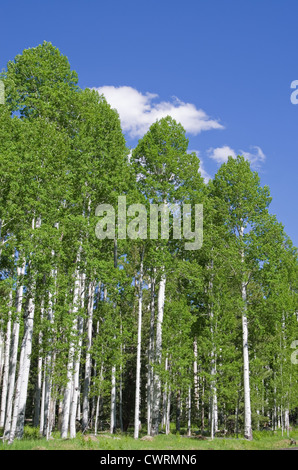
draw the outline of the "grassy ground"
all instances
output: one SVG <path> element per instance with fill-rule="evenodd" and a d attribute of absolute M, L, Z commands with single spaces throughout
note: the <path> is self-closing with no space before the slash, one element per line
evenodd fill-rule
<path fill-rule="evenodd" d="M 291 431 L 290 436 L 282 435 L 280 431 L 275 433 L 266 431 L 254 433 L 254 440 L 250 442 L 240 438 L 220 438 L 201 440 L 195 437 L 189 438 L 183 435 L 171 434 L 167 436 L 163 434 L 157 436 L 151 440 L 147 440 L 149 437 L 140 436 L 140 439 L 136 440 L 130 434 L 120 434 L 112 436 L 107 433 L 100 433 L 96 436 L 92 435 L 82 435 L 80 432 L 75 439 L 68 439 L 64 440 L 60 439 L 58 433 L 53 433 L 53 439 L 47 440 L 39 437 L 37 429 L 26 427 L 23 440 L 15 440 L 13 444 L 9 445 L 0 441 L 0 450 L 117 450 L 121 451 L 138 450 L 148 451 L 153 450 L 218 450 L 273 450 L 293 448 L 290 444 L 290 439 L 293 438 L 298 442 L 298 429 Z"/>

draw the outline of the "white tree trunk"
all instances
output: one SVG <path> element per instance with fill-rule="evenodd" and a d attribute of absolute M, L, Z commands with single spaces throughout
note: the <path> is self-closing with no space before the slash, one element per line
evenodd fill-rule
<path fill-rule="evenodd" d="M 14 394 L 16 373 L 17 359 L 19 338 L 20 322 L 21 313 L 22 309 L 23 295 L 24 288 L 22 282 L 23 284 L 23 277 L 25 273 L 25 260 L 22 267 L 17 267 L 18 286 L 16 300 L 16 318 L 13 325 L 11 344 L 9 367 L 8 391 L 7 398 L 6 412 L 4 432 L 4 441 L 9 439 L 12 421 L 13 399 Z"/>
<path fill-rule="evenodd" d="M 4 358 L 5 352 L 4 354 L 5 348 L 5 336 L 3 323 L 0 319 L 0 387 L 1 387 L 4 370 L 4 364 L 5 360 Z"/>
<path fill-rule="evenodd" d="M 12 421 L 9 438 L 9 443 L 13 442 L 16 435 L 19 439 L 22 437 L 24 424 L 25 410 L 30 365 L 30 358 L 32 347 L 32 343 L 33 325 L 35 305 L 34 302 L 33 297 L 30 297 L 26 314 L 25 328 L 21 348 L 18 377 L 15 394 L 13 418 Z"/>
<path fill-rule="evenodd" d="M 73 341 L 70 342 L 69 352 L 67 368 L 67 384 L 64 392 L 63 409 L 61 431 L 61 438 L 66 439 L 68 435 L 69 423 L 70 417 L 70 413 L 71 397 L 73 381 L 73 367 L 75 350 L 75 346 Z M 76 315 L 78 311 L 79 305 L 79 301 L 81 278 L 77 267 L 75 277 L 75 282 L 73 298 L 73 306 L 72 310 L 73 318 L 73 325 L 72 332 L 74 336 L 76 334 L 77 326 L 77 319 Z M 77 266 L 78 266 L 80 258 L 80 246 L 77 258 Z"/>
<path fill-rule="evenodd" d="M 167 407 L 166 424 L 166 430 L 165 428 L 166 435 L 169 435 L 170 431 L 170 416 L 171 398 L 171 390 L 170 385 L 168 391 L 167 403 Z"/>
<path fill-rule="evenodd" d="M 42 332 L 40 330 L 38 337 L 38 342 L 39 352 L 37 368 L 37 376 L 35 388 L 35 398 L 34 415 L 34 419 L 33 423 L 34 427 L 38 427 L 40 420 L 41 395 L 42 387 L 42 374 L 43 358 L 41 355 L 42 336 Z M 41 306 L 41 320 L 42 322 L 44 311 L 44 299 L 42 299 Z"/>
<path fill-rule="evenodd" d="M 188 418 L 187 435 L 190 436 L 191 436 L 191 388 L 189 385 L 188 394 L 188 407 L 187 405 Z"/>
<path fill-rule="evenodd" d="M 138 308 L 138 330 L 137 349 L 137 353 L 136 376 L 136 382 L 135 405 L 135 409 L 134 430 L 134 438 L 138 440 L 139 434 L 139 425 L 140 403 L 140 386 L 141 358 L 141 343 L 142 321 L 142 310 L 143 288 L 143 252 L 141 258 L 140 270 L 139 281 L 139 297 Z"/>
<path fill-rule="evenodd" d="M 44 379 L 43 408 L 43 418 L 42 423 L 43 421 L 42 433 L 45 438 L 48 433 L 49 424 L 50 404 L 51 397 L 52 381 L 52 369 L 53 371 L 52 355 L 50 351 L 48 352 L 45 362 L 45 375 Z"/>
<path fill-rule="evenodd" d="M 244 422 L 245 433 L 244 431 L 245 438 L 251 440 L 252 438 L 251 415 L 250 389 L 249 368 L 249 362 L 248 339 L 248 330 L 247 317 L 245 313 L 242 316 L 243 341 L 243 350 L 244 372 L 244 390 L 245 424 Z M 242 294 L 246 299 L 246 290 L 244 287 Z"/>
<path fill-rule="evenodd" d="M 177 399 L 176 404 L 177 402 L 176 411 L 176 432 L 180 432 L 180 427 L 181 409 L 181 392 L 179 389 L 177 392 Z"/>
<path fill-rule="evenodd" d="M 120 372 L 119 393 L 119 411 L 120 429 L 122 433 L 123 431 L 123 368 L 122 364 L 123 358 L 123 352 L 125 349 L 125 345 L 121 344 L 123 343 L 121 341 L 120 350 Z M 122 339 L 123 335 L 122 320 L 120 316 L 120 323 L 121 321 L 120 328 L 120 333 Z"/>
<path fill-rule="evenodd" d="M 154 335 L 155 313 L 155 276 L 156 270 L 154 267 L 153 271 L 153 275 L 151 277 L 151 290 L 150 313 L 150 331 L 149 336 L 148 359 L 148 365 L 147 388 L 147 434 L 151 436 L 152 420 L 153 390 L 154 383 L 153 382 L 153 375 L 154 353 Z"/>
<path fill-rule="evenodd" d="M 158 312 L 156 330 L 155 357 L 155 362 L 158 366 L 161 364 L 162 350 L 162 328 L 164 311 L 165 295 L 166 277 L 163 272 L 159 285 L 158 300 Z M 154 392 L 153 415 L 151 435 L 157 435 L 159 431 L 160 415 L 161 386 L 161 380 L 159 375 L 156 371 L 154 374 Z"/>
<path fill-rule="evenodd" d="M 163 430 L 166 426 L 167 412 L 167 401 L 168 393 L 167 388 L 168 390 L 168 385 L 166 381 L 163 394 L 163 405 L 162 409 L 163 409 L 162 424 L 162 428 Z M 165 370 L 167 373 L 168 367 L 168 355 L 165 360 Z"/>
<path fill-rule="evenodd" d="M 95 425 L 94 432 L 95 436 L 97 436 L 98 424 L 99 409 L 100 399 L 100 395 L 99 397 L 98 395 L 96 404 L 95 421 Z"/>
<path fill-rule="evenodd" d="M 74 362 L 73 388 L 72 398 L 71 402 L 70 413 L 70 438 L 76 438 L 76 422 L 78 405 L 79 395 L 79 378 L 80 364 L 82 343 L 83 327 L 83 320 L 80 315 L 77 320 L 77 326 L 78 344 Z M 85 274 L 81 274 L 80 295 L 80 306 L 82 310 L 84 307 L 84 301 L 85 279 Z"/>
<path fill-rule="evenodd" d="M 51 328 L 49 332 L 50 335 L 48 341 L 48 351 L 45 362 L 45 372 L 44 387 L 43 420 L 42 433 L 44 437 L 49 438 L 50 432 L 50 406 L 51 402 L 52 382 L 52 375 L 54 364 L 54 360 L 52 356 L 52 349 L 51 345 L 53 328 Z M 50 288 L 49 294 L 48 313 L 48 321 L 52 326 L 54 322 L 54 318 L 53 297 L 56 298 L 57 278 L 57 269 L 52 269 L 51 276 L 54 281 L 54 292 L 53 294 Z M 53 259 L 55 255 L 55 253 L 53 249 L 51 253 Z M 55 223 L 54 227 L 59 228 L 59 223 Z"/>
<path fill-rule="evenodd" d="M 44 432 L 44 424 L 45 418 L 44 420 L 45 414 L 45 391 L 46 373 L 46 365 L 44 365 L 43 377 L 42 386 L 41 401 L 40 412 L 40 416 L 39 431 L 42 436 Z"/>
<path fill-rule="evenodd" d="M 195 419 L 197 419 L 199 415 L 199 386 L 198 367 L 197 358 L 198 354 L 197 345 L 197 337 L 195 337 L 193 345 L 194 347 L 194 362 L 193 366 L 194 376 L 194 392 L 195 412 Z"/>
<path fill-rule="evenodd" d="M 76 353 L 74 364 L 74 369 L 73 382 L 72 395 L 70 407 L 70 438 L 72 439 L 76 437 L 76 423 L 78 406 L 79 394 L 79 377 L 80 363 L 81 351 L 82 339 L 83 325 L 83 321 L 80 316 L 78 319 L 78 324 L 77 328 L 79 339 L 78 350 Z"/>
<path fill-rule="evenodd" d="M 51 397 L 51 401 L 49 417 L 47 430 L 46 437 L 47 441 L 50 438 L 55 421 L 55 420 L 56 401 L 57 400 Z"/>
<path fill-rule="evenodd" d="M 112 434 L 116 432 L 116 368 L 113 364 L 111 372 L 111 402 L 110 421 L 110 433 Z"/>
<path fill-rule="evenodd" d="M 9 439 L 9 443 L 12 443 L 16 435 L 18 439 L 22 438 L 23 434 L 28 385 L 31 360 L 32 344 L 33 331 L 35 308 L 35 295 L 36 281 L 33 273 L 33 279 L 30 288 L 30 293 L 24 325 L 24 334 L 21 349 L 17 387 L 15 394 L 14 412 Z M 41 218 L 32 221 L 32 228 L 36 229 L 40 228 L 41 222 Z"/>
<path fill-rule="evenodd" d="M 85 375 L 84 382 L 83 399 L 82 422 L 82 427 L 83 433 L 87 429 L 89 418 L 89 392 L 91 380 L 91 356 L 90 352 L 92 344 L 92 331 L 93 317 L 94 301 L 95 285 L 94 281 L 89 283 L 88 296 L 88 311 L 87 328 L 86 326 L 87 332 L 86 359 L 85 362 Z"/>
<path fill-rule="evenodd" d="M 244 437 L 249 440 L 252 440 L 253 436 L 252 435 L 251 412 L 250 386 L 249 367 L 249 358 L 248 335 L 247 305 L 247 288 L 246 284 L 243 279 L 242 284 L 242 298 L 244 306 L 243 305 L 242 322 L 243 344 L 243 374 L 244 382 Z M 240 234 L 241 238 L 243 236 L 244 228 L 245 227 L 241 227 Z M 244 262 L 244 253 L 242 250 L 242 262 Z"/>
<path fill-rule="evenodd" d="M 211 296 L 211 302 L 209 306 L 210 327 L 212 344 L 211 351 L 211 369 L 210 400 L 210 429 L 211 439 L 213 439 L 215 434 L 217 430 L 217 399 L 216 376 L 216 349 L 214 337 L 214 334 L 216 330 L 216 326 L 214 321 L 213 300 L 212 302 L 213 288 L 213 278 L 214 276 L 213 271 L 214 267 L 213 260 L 211 260 L 210 267 L 211 272 L 209 284 L 209 293 Z"/>
<path fill-rule="evenodd" d="M 211 355 L 211 374 L 210 397 L 210 406 L 211 434 L 211 438 L 213 439 L 218 427 L 218 422 L 217 399 L 217 391 L 215 379 L 216 373 L 216 359 L 215 354 L 213 349 L 212 348 Z"/>
<path fill-rule="evenodd" d="M 62 440 L 68 438 L 69 423 L 70 409 L 71 398 L 72 386 L 73 368 L 74 346 L 75 345 L 71 344 L 69 350 L 69 354 L 67 368 L 67 384 L 64 391 L 64 395 L 62 411 L 61 435 Z"/>
<path fill-rule="evenodd" d="M 9 309 L 7 327 L 4 348 L 3 368 L 2 383 L 1 405 L 0 416 L 0 428 L 4 427 L 6 408 L 8 391 L 9 369 L 9 357 L 11 342 L 11 318 L 12 296 L 12 289 L 9 295 Z"/>
<path fill-rule="evenodd" d="M 95 435 L 97 435 L 98 425 L 99 412 L 101 400 L 101 396 L 99 393 L 97 400 L 96 410 L 95 419 Z M 101 384 L 103 380 L 103 364 L 101 364 L 100 380 Z"/>

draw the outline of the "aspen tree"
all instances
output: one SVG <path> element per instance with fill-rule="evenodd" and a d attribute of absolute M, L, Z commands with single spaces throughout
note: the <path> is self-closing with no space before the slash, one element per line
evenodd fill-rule
<path fill-rule="evenodd" d="M 143 261 L 144 251 L 141 247 L 140 262 L 140 266 L 139 281 L 138 285 L 139 289 L 138 310 L 138 323 L 137 350 L 136 373 L 136 383 L 135 406 L 134 433 L 134 438 L 138 439 L 139 435 L 140 403 L 140 388 L 141 358 L 141 352 L 142 330 L 142 320 L 143 298 Z"/>
<path fill-rule="evenodd" d="M 237 238 L 235 240 L 238 245 L 239 255 L 237 268 L 239 275 L 239 281 L 241 285 L 241 294 L 243 303 L 242 312 L 243 357 L 244 409 L 244 435 L 246 439 L 251 440 L 252 436 L 251 408 L 250 387 L 249 356 L 248 322 L 247 313 L 247 287 L 249 280 L 249 266 L 246 265 L 244 231 L 249 225 L 253 228 L 262 216 L 267 213 L 267 209 L 271 200 L 269 193 L 268 187 L 261 188 L 257 173 L 251 171 L 249 164 L 243 157 L 238 156 L 236 160 L 230 156 L 227 163 L 222 165 L 215 176 L 214 181 L 215 195 L 217 195 L 226 206 L 225 214 L 226 218 L 224 223 L 229 229 L 233 230 Z"/>
<path fill-rule="evenodd" d="M 165 216 L 170 205 L 175 203 L 180 204 L 189 197 L 187 189 L 194 185 L 200 185 L 202 181 L 198 172 L 199 164 L 195 155 L 187 153 L 188 142 L 183 127 L 169 116 L 156 121 L 150 128 L 143 138 L 139 140 L 137 147 L 133 151 L 131 161 L 136 175 L 138 190 L 145 197 L 146 201 L 158 205 L 162 220 Z M 154 404 L 149 413 L 150 420 L 147 425 L 153 435 L 158 434 L 160 419 L 161 397 L 161 379 L 158 371 L 161 365 L 162 351 L 162 332 L 164 317 L 164 309 L 166 294 L 167 270 L 166 264 L 170 262 L 171 256 L 167 246 L 167 234 L 163 233 L 165 226 L 161 220 L 161 234 L 156 238 L 152 227 L 150 233 L 151 243 L 155 248 L 155 254 L 151 259 L 156 261 L 151 267 L 156 269 L 156 277 L 158 285 L 156 322 L 155 323 L 153 380 L 154 386 L 153 399 L 149 402 Z M 152 414 L 152 427 L 150 423 Z M 152 344 L 152 335 L 150 349 Z"/>

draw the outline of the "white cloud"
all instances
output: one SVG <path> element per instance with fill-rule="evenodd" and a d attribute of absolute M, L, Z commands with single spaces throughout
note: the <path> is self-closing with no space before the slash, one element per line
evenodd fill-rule
<path fill-rule="evenodd" d="M 252 167 L 256 169 L 260 167 L 260 164 L 264 163 L 266 157 L 262 150 L 259 146 L 252 146 L 251 149 L 254 150 L 254 153 L 250 152 L 241 151 L 240 154 L 251 163 Z"/>
<path fill-rule="evenodd" d="M 237 155 L 241 155 L 247 160 L 251 163 L 252 168 L 257 169 L 259 168 L 261 164 L 265 161 L 266 157 L 262 150 L 259 146 L 251 146 L 250 149 L 252 151 L 245 151 L 241 150 L 236 153 L 233 149 L 228 146 L 222 146 L 224 147 L 212 148 L 207 151 L 208 157 L 214 160 L 220 164 L 225 163 L 228 159 L 229 156 L 236 158 Z"/>
<path fill-rule="evenodd" d="M 214 129 L 223 129 L 223 126 L 215 120 L 210 119 L 208 115 L 201 109 L 197 109 L 194 104 L 184 102 L 175 97 L 170 101 L 152 102 L 158 98 L 158 95 L 148 92 L 144 94 L 133 88 L 128 86 L 122 86 L 118 87 L 110 86 L 103 86 L 95 89 L 101 94 L 105 96 L 109 104 L 118 111 L 120 118 L 122 127 L 124 132 L 128 133 L 131 138 L 135 138 L 142 137 L 156 120 L 169 115 L 178 122 L 181 123 L 187 132 L 193 135 L 197 135 L 202 131 Z"/>
<path fill-rule="evenodd" d="M 227 161 L 229 156 L 231 156 L 236 159 L 236 154 L 233 149 L 232 149 L 228 146 L 222 146 L 224 147 L 219 147 L 214 149 L 212 148 L 208 150 L 208 157 L 214 160 L 218 163 L 221 164 Z"/>

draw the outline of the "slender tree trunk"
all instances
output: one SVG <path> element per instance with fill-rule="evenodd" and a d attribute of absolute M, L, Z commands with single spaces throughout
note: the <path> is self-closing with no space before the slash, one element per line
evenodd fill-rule
<path fill-rule="evenodd" d="M 142 322 L 142 312 L 143 290 L 143 256 L 144 254 L 142 250 L 140 264 L 139 285 L 138 320 L 138 330 L 137 349 L 137 353 L 136 376 L 136 383 L 135 404 L 135 408 L 134 431 L 134 438 L 138 440 L 139 434 L 139 425 L 140 403 L 140 390 L 141 382 L 140 384 L 141 362 L 141 344 Z"/>
<path fill-rule="evenodd" d="M 113 365 L 111 371 L 111 397 L 110 418 L 110 433 L 113 434 L 116 432 L 116 369 L 115 365 Z M 104 302 L 107 302 L 107 288 L 108 287 L 104 286 Z"/>
<path fill-rule="evenodd" d="M 73 390 L 70 408 L 70 437 L 71 439 L 76 437 L 76 423 L 80 390 L 79 383 L 80 362 L 82 341 L 83 327 L 83 320 L 81 316 L 79 316 L 78 321 L 78 326 L 77 328 L 79 340 L 78 345 L 78 349 L 75 356 L 74 366 L 73 385 Z"/>
<path fill-rule="evenodd" d="M 52 341 L 53 327 L 49 329 L 49 337 L 47 343 L 48 350 L 45 361 L 45 368 L 44 391 L 44 397 L 43 414 L 44 412 L 42 431 L 43 436 L 48 439 L 50 434 L 51 411 L 50 407 L 51 403 L 52 383 L 52 375 L 55 361 L 53 357 L 52 348 Z M 54 282 L 54 292 L 50 289 L 49 293 L 48 312 L 48 320 L 51 326 L 54 322 L 54 302 L 56 301 L 57 281 L 57 268 L 51 270 L 51 276 Z M 55 255 L 55 251 L 53 249 L 51 253 L 53 259 Z M 59 226 L 59 223 L 55 223 L 54 225 L 58 230 Z"/>
<path fill-rule="evenodd" d="M 95 435 L 97 435 L 98 426 L 99 416 L 101 405 L 102 400 L 101 398 L 101 394 L 99 394 L 97 400 L 96 410 L 95 421 Z M 101 365 L 100 377 L 100 381 L 102 384 L 103 378 L 103 362 Z"/>
<path fill-rule="evenodd" d="M 122 368 L 123 354 L 124 346 L 121 341 L 120 350 L 120 373 L 119 392 L 119 411 L 120 429 L 122 433 L 123 431 L 123 372 Z M 121 322 L 120 326 L 120 330 L 121 338 L 123 338 L 122 320 L 120 316 L 120 322 Z"/>
<path fill-rule="evenodd" d="M 19 365 L 19 370 L 15 393 L 13 417 L 10 431 L 9 440 L 10 445 L 14 440 L 15 436 L 18 438 L 22 438 L 23 431 L 25 412 L 25 408 L 27 396 L 27 391 L 30 363 L 30 359 L 32 343 L 34 307 L 33 297 L 30 297 L 26 315 L 23 340 L 22 341 Z"/>
<path fill-rule="evenodd" d="M 46 367 L 44 366 L 43 376 L 42 385 L 41 397 L 40 414 L 40 419 L 39 426 L 40 434 L 43 435 L 44 426 L 45 404 L 45 383 L 46 371 Z"/>
<path fill-rule="evenodd" d="M 179 432 L 180 434 L 180 428 L 181 410 L 181 392 L 179 389 L 177 392 L 176 413 L 176 432 Z"/>
<path fill-rule="evenodd" d="M 116 432 L 116 366 L 114 365 L 112 366 L 111 375 L 111 409 L 110 418 L 111 416 L 110 423 L 110 433 L 113 434 Z"/>
<path fill-rule="evenodd" d="M 89 416 L 89 392 L 91 380 L 91 373 L 92 369 L 91 358 L 91 354 L 90 352 L 92 344 L 92 331 L 93 317 L 94 301 L 95 285 L 95 281 L 89 283 L 88 296 L 88 308 L 87 331 L 86 359 L 85 362 L 85 376 L 84 381 L 83 400 L 82 423 L 82 427 L 83 433 L 88 426 Z"/>
<path fill-rule="evenodd" d="M 153 368 L 154 360 L 154 335 L 155 313 L 155 274 L 156 270 L 154 267 L 153 274 L 151 277 L 151 290 L 150 313 L 150 331 L 149 336 L 148 359 L 148 372 L 147 395 L 147 434 L 151 436 L 152 422 L 152 408 L 153 404 L 154 382 Z"/>
<path fill-rule="evenodd" d="M 100 395 L 98 395 L 96 403 L 95 418 L 95 435 L 97 435 L 98 423 L 99 410 L 100 402 Z M 100 283 L 99 286 L 96 297 L 96 308 L 98 308 L 100 296 Z M 96 333 L 98 336 L 99 330 L 99 321 L 97 321 L 96 328 Z M 101 368 L 100 375 L 101 380 L 102 380 L 103 368 L 103 364 L 101 364 Z M 95 371 L 97 371 L 97 363 L 95 363 L 94 370 Z M 94 375 L 96 378 L 96 375 L 94 371 Z"/>
<path fill-rule="evenodd" d="M 273 422 L 274 422 L 273 427 L 274 431 L 277 429 L 278 425 L 278 414 L 277 403 L 277 399 L 276 394 L 277 396 L 276 379 L 276 373 L 274 370 L 274 380 L 273 378 L 274 384 L 274 405 Z"/>
<path fill-rule="evenodd" d="M 61 438 L 65 440 L 68 436 L 69 423 L 70 409 L 71 400 L 72 384 L 72 378 L 73 370 L 72 372 L 73 365 L 74 347 L 71 343 L 69 351 L 69 355 L 67 367 L 67 384 L 64 391 L 64 396 L 62 408 L 62 412 L 61 433 Z"/>
<path fill-rule="evenodd" d="M 167 407 L 168 389 L 168 385 L 167 380 L 166 380 L 163 393 L 163 402 L 162 411 L 163 409 L 162 418 L 162 428 L 163 430 L 166 426 L 167 412 Z M 169 366 L 168 355 L 165 360 L 165 372 L 167 373 Z"/>
<path fill-rule="evenodd" d="M 199 415 L 199 386 L 198 367 L 197 358 L 198 354 L 197 347 L 197 337 L 195 337 L 193 345 L 194 349 L 194 362 L 193 366 L 194 378 L 194 399 L 195 417 L 195 421 L 198 419 Z"/>
<path fill-rule="evenodd" d="M 54 368 L 55 360 L 55 353 L 52 358 L 50 354 L 46 359 L 44 383 L 43 396 L 43 411 L 42 428 L 42 432 L 43 436 L 49 439 L 51 426 L 51 413 L 52 391 L 52 373 Z"/>
<path fill-rule="evenodd" d="M 188 418 L 187 423 L 188 421 L 187 430 L 187 435 L 190 436 L 191 436 L 191 388 L 189 385 L 188 392 L 188 400 L 187 405 L 188 403 L 187 410 L 187 414 Z"/>
<path fill-rule="evenodd" d="M 76 415 L 76 420 L 81 421 L 81 408 L 80 391 L 81 389 L 80 384 L 80 377 L 78 383 L 77 399 Z"/>
<path fill-rule="evenodd" d="M 63 409 L 63 399 L 60 399 L 58 404 L 57 417 L 57 429 L 61 434 L 62 427 Z M 62 389 L 62 394 L 64 391 L 64 389 Z"/>
<path fill-rule="evenodd" d="M 213 293 L 213 281 L 214 273 L 213 275 L 214 264 L 212 259 L 211 261 L 210 267 L 211 273 L 211 277 L 209 283 L 209 293 L 211 296 L 211 301 L 209 307 L 210 326 L 212 347 L 211 348 L 211 373 L 210 396 L 210 421 L 211 439 L 213 439 L 214 435 L 217 430 L 217 400 L 216 377 L 216 348 L 214 338 L 214 336 L 216 329 L 214 318 L 214 307 L 212 299 Z M 212 249 L 213 252 L 213 246 Z"/>
<path fill-rule="evenodd" d="M 217 393 L 217 389 L 215 386 L 214 395 L 214 432 L 216 433 L 218 430 L 218 408 Z M 216 362 L 215 365 L 216 367 Z"/>
<path fill-rule="evenodd" d="M 64 391 L 63 410 L 61 429 L 61 438 L 66 439 L 68 435 L 69 424 L 70 416 L 70 409 L 72 393 L 73 377 L 73 367 L 75 350 L 75 346 L 73 340 L 72 340 L 70 344 L 67 368 L 67 384 Z M 73 300 L 73 307 L 72 311 L 73 317 L 73 330 L 72 332 L 75 336 L 77 329 L 77 319 L 76 315 L 78 311 L 79 304 L 80 286 L 80 282 L 81 278 L 78 271 L 78 267 L 80 259 L 80 248 L 77 257 L 77 265 L 75 282 Z"/>
<path fill-rule="evenodd" d="M 170 432 L 170 416 L 171 398 L 171 389 L 169 385 L 169 387 L 167 401 L 167 406 L 166 423 L 166 434 L 167 436 Z"/>
<path fill-rule="evenodd" d="M 210 413 L 209 411 L 210 419 L 210 434 L 212 441 L 214 438 L 214 399 L 213 392 L 211 389 L 210 404 Z"/>
<path fill-rule="evenodd" d="M 73 389 L 71 404 L 70 409 L 70 437 L 71 439 L 76 437 L 76 424 L 79 395 L 80 388 L 79 383 L 80 364 L 82 343 L 83 329 L 83 319 L 80 314 L 77 320 L 77 329 L 78 343 L 74 361 Z M 85 278 L 85 273 L 81 275 L 80 296 L 80 307 L 83 311 L 84 305 Z"/>
<path fill-rule="evenodd" d="M 203 376 L 202 380 L 202 384 L 201 403 L 201 427 L 202 433 L 204 432 L 205 428 L 205 403 L 204 399 L 205 391 L 205 380 Z"/>
<path fill-rule="evenodd" d="M 48 365 L 46 366 L 51 368 L 47 370 L 47 372 L 45 378 L 44 404 L 43 432 L 43 436 L 48 440 L 50 435 L 51 421 L 51 414 L 52 392 L 52 377 L 51 373 L 53 369 L 53 363 L 47 364 Z"/>
<path fill-rule="evenodd" d="M 110 424 L 110 431 L 113 435 L 116 431 L 116 407 L 117 403 L 116 382 L 116 366 L 115 363 L 112 367 L 111 374 L 111 403 Z M 114 268 L 117 268 L 117 240 L 115 237 L 114 242 Z M 114 308 L 116 309 L 116 304 L 114 304 Z"/>
<path fill-rule="evenodd" d="M 158 367 L 161 363 L 162 351 L 162 330 L 164 310 L 165 296 L 166 277 L 163 272 L 159 285 L 158 300 L 158 313 L 156 329 L 155 357 L 155 362 Z M 154 377 L 154 396 L 153 413 L 152 428 L 151 435 L 155 436 L 159 433 L 160 415 L 161 386 L 161 380 L 159 374 L 155 370 Z"/>
<path fill-rule="evenodd" d="M 5 358 L 4 360 L 5 342 L 5 336 L 3 323 L 0 319 L 0 387 L 1 387 L 4 370 L 4 364 Z"/>
<path fill-rule="evenodd" d="M 6 412 L 4 432 L 4 441 L 9 439 L 12 421 L 13 399 L 14 394 L 16 373 L 17 359 L 19 338 L 20 324 L 20 320 L 22 308 L 24 286 L 23 288 L 23 277 L 25 273 L 25 260 L 23 266 L 17 268 L 18 286 L 16 300 L 16 318 L 13 325 L 11 345 L 10 355 L 8 388 Z"/>
<path fill-rule="evenodd" d="M 42 381 L 43 358 L 41 354 L 42 342 L 42 333 L 40 330 L 38 337 L 39 354 L 38 358 L 37 369 L 37 376 L 35 388 L 34 411 L 34 419 L 33 423 L 34 427 L 38 427 L 40 422 L 40 411 L 41 403 Z M 41 306 L 41 321 L 42 321 L 44 313 L 44 299 L 42 299 Z"/>
<path fill-rule="evenodd" d="M 24 325 L 24 334 L 22 343 L 19 367 L 19 373 L 17 387 L 15 394 L 14 412 L 9 439 L 9 443 L 12 443 L 16 434 L 18 439 L 22 438 L 24 427 L 25 413 L 27 398 L 27 393 L 31 360 L 32 343 L 35 307 L 35 299 L 36 281 L 33 273 L 29 294 L 29 298 Z M 32 229 L 36 229 L 40 228 L 41 222 L 41 218 L 32 221 Z"/>
<path fill-rule="evenodd" d="M 52 432 L 52 430 L 55 424 L 56 403 L 56 399 L 52 397 L 51 397 L 50 416 L 49 416 L 47 432 L 46 437 L 47 441 L 50 437 Z"/>
<path fill-rule="evenodd" d="M 218 423 L 217 402 L 217 389 L 215 384 L 215 380 L 214 378 L 216 374 L 216 361 L 214 352 L 212 349 L 211 354 L 211 375 L 210 396 L 210 416 L 211 434 L 211 438 L 213 439 L 215 434 L 217 431 Z"/>
<path fill-rule="evenodd" d="M 43 398 L 43 420 L 42 433 L 45 438 L 48 433 L 49 424 L 50 410 L 51 392 L 52 388 L 52 375 L 54 363 L 52 356 L 51 351 L 49 351 L 46 358 L 45 363 L 44 389 Z"/>
<path fill-rule="evenodd" d="M 238 395 L 236 409 L 236 417 L 235 430 L 236 436 L 238 439 L 239 429 L 239 414 L 240 398 L 240 392 L 238 391 Z M 238 389 L 239 391 L 240 385 L 240 383 Z"/>
<path fill-rule="evenodd" d="M 242 295 L 243 305 L 242 322 L 243 344 L 243 368 L 244 390 L 244 437 L 249 440 L 253 439 L 252 431 L 251 416 L 251 409 L 250 388 L 249 365 L 249 357 L 248 334 L 247 305 L 247 287 L 245 282 L 243 279 L 242 284 Z M 243 237 L 244 227 L 241 227 L 240 236 Z M 243 249 L 241 255 L 242 259 L 242 263 L 244 263 L 244 253 Z"/>
<path fill-rule="evenodd" d="M 244 435 L 247 440 L 252 440 L 251 414 L 250 389 L 249 366 L 248 340 L 248 332 L 247 317 L 245 313 L 243 313 L 242 318 L 243 340 L 243 350 L 244 372 L 244 421 L 245 419 L 244 426 Z M 246 298 L 246 288 L 244 287 L 242 291 L 243 300 L 247 299 Z"/>
<path fill-rule="evenodd" d="M 212 440 L 217 430 L 217 392 L 215 384 L 215 380 L 214 377 L 216 373 L 216 364 L 213 351 L 211 353 L 212 360 L 211 358 L 211 374 L 212 380 L 211 378 L 210 393 L 210 415 L 211 435 Z"/>
<path fill-rule="evenodd" d="M 100 399 L 100 394 L 97 398 L 96 406 L 95 419 L 95 425 L 94 430 L 95 436 L 97 436 L 98 424 L 99 411 Z"/>
<path fill-rule="evenodd" d="M 9 370 L 9 357 L 11 342 L 11 323 L 12 293 L 11 289 L 9 296 L 9 309 L 7 326 L 6 333 L 4 348 L 3 372 L 2 385 L 1 403 L 0 420 L 0 428 L 4 427 L 6 408 L 8 392 Z"/>

